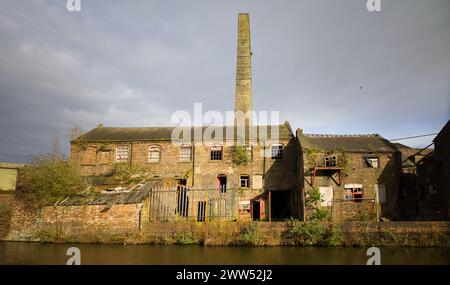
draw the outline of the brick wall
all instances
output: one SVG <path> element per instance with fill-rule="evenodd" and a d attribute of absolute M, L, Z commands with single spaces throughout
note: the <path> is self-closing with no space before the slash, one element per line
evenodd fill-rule
<path fill-rule="evenodd" d="M 349 153 L 345 154 L 347 158 L 347 164 L 342 172 L 342 182 L 339 186 L 339 179 L 337 171 L 332 176 L 330 171 L 319 171 L 315 176 L 313 185 L 311 185 L 311 174 L 310 172 L 311 164 L 306 153 L 304 153 L 304 167 L 305 175 L 304 186 L 306 192 L 313 187 L 324 187 L 333 186 L 333 199 L 344 200 L 344 184 L 357 183 L 363 185 L 363 198 L 371 199 L 375 199 L 376 195 L 375 190 L 376 185 L 384 185 L 386 189 L 386 202 L 379 205 L 379 215 L 385 217 L 396 218 L 398 211 L 398 197 L 401 169 L 400 153 L 375 153 L 370 155 L 378 157 L 379 161 L 379 168 L 368 168 L 364 166 L 363 158 L 366 153 Z M 315 160 L 317 165 L 323 162 L 323 157 L 327 153 L 318 153 Z M 340 208 L 345 209 L 345 207 Z"/>
<path fill-rule="evenodd" d="M 7 239 L 12 240 L 34 240 L 38 238 L 42 232 L 50 233 L 53 235 L 69 237 L 86 234 L 96 234 L 105 233 L 109 235 L 117 235 L 137 232 L 141 225 L 141 215 L 142 203 L 136 204 L 116 204 L 107 211 L 102 212 L 106 205 L 59 206 L 48 206 L 38 211 L 33 211 L 20 201 L 16 200 L 11 220 L 10 232 Z"/>

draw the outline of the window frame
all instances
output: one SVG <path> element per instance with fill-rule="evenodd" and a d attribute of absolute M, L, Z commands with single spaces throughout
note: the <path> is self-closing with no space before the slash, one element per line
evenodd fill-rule
<path fill-rule="evenodd" d="M 239 182 L 240 188 L 249 189 L 250 189 L 250 175 L 245 174 L 241 174 L 239 177 Z M 247 182 L 245 182 L 246 186 L 242 186 L 242 182 L 245 181 Z"/>
<path fill-rule="evenodd" d="M 380 160 L 379 156 L 375 156 L 365 155 L 364 157 L 363 155 L 363 160 L 364 168 L 373 169 L 381 168 L 380 167 Z M 376 159 L 377 163 L 377 167 L 369 166 L 368 160 L 370 160 L 371 159 Z M 371 163 L 370 165 L 372 165 Z"/>
<path fill-rule="evenodd" d="M 161 161 L 161 154 L 162 150 L 161 146 L 157 145 L 149 145 L 147 151 L 147 163 L 160 163 Z M 156 159 L 152 157 L 151 158 L 151 153 L 158 153 L 158 155 L 157 160 L 153 160 L 151 159 Z"/>
<path fill-rule="evenodd" d="M 284 147 L 283 144 L 272 144 L 270 149 L 271 153 L 271 160 L 282 160 L 283 158 L 283 151 Z M 274 147 L 278 147 L 278 152 L 274 157 Z"/>
<path fill-rule="evenodd" d="M 333 154 L 329 155 L 325 155 L 323 158 L 324 166 L 327 167 L 337 167 L 338 163 L 337 155 Z M 328 166 L 327 164 L 328 161 Z"/>
<path fill-rule="evenodd" d="M 179 162 L 191 162 L 192 160 L 192 145 L 181 145 L 179 149 Z M 189 149 L 189 157 L 187 158 L 186 154 L 183 154 L 183 150 L 187 150 L 185 149 Z"/>
<path fill-rule="evenodd" d="M 221 145 L 212 145 L 214 146 L 210 146 L 210 161 L 222 161 L 223 159 L 223 146 Z M 220 156 L 218 155 L 217 155 L 220 151 Z M 216 148 L 218 149 L 213 149 Z M 219 149 L 220 147 L 220 150 Z"/>

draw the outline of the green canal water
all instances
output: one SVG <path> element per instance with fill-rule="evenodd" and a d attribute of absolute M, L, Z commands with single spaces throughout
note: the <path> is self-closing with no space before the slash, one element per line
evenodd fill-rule
<path fill-rule="evenodd" d="M 326 264 L 365 264 L 368 258 L 366 254 L 367 248 L 295 247 L 213 247 L 189 246 L 159 245 L 110 245 L 88 244 L 48 244 L 17 242 L 0 242 L 0 265 L 11 264 L 15 265 L 22 264 L 65 264 L 68 258 L 66 254 L 68 247 L 76 246 L 81 250 L 81 264 L 88 264 L 179 264 L 183 265 L 200 264 L 230 264 L 234 265 L 243 264 L 261 264 L 274 265 L 283 264 L 302 265 L 311 264 L 315 265 Z M 408 265 L 416 264 L 423 265 L 429 265 L 433 264 L 444 265 L 450 265 L 450 249 L 446 248 L 381 248 L 381 264 Z"/>

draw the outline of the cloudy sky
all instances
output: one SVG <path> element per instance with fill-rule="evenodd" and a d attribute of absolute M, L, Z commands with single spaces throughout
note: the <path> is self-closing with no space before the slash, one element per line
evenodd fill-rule
<path fill-rule="evenodd" d="M 237 17 L 238 12 L 250 12 L 253 64 L 254 110 L 279 110 L 281 121 L 288 120 L 294 128 L 301 128 L 310 133 L 378 133 L 389 139 L 438 132 L 450 117 L 450 0 L 381 0 L 382 12 L 370 12 L 366 8 L 366 0 L 240 1 L 233 0 L 213 1 L 174 0 L 144 1 L 81 0 L 82 12 L 67 12 L 65 0 L 0 0 L 0 161 L 25 162 L 33 155 L 51 152 L 54 139 L 59 137 L 62 152 L 68 153 L 67 129 L 76 123 L 86 131 L 102 122 L 106 126 L 154 126 L 169 125 L 172 113 L 178 110 L 193 112 L 194 102 L 203 102 L 203 110 L 233 111 L 236 55 Z M 401 141 L 412 146 L 426 146 L 433 137 Z"/>

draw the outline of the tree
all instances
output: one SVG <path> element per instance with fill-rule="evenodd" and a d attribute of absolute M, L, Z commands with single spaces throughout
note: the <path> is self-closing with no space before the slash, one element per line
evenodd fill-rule
<path fill-rule="evenodd" d="M 78 168 L 63 157 L 51 155 L 43 155 L 33 159 L 32 163 L 19 170 L 18 181 L 18 194 L 25 199 L 32 208 L 37 208 L 60 201 L 70 196 L 81 193 L 88 193 L 90 188 L 86 179 L 80 175 Z"/>
<path fill-rule="evenodd" d="M 83 136 L 84 132 L 78 124 L 73 124 L 72 127 L 69 128 L 67 134 L 68 139 L 69 137 L 69 141 L 72 141 L 78 139 L 82 134 Z"/>

